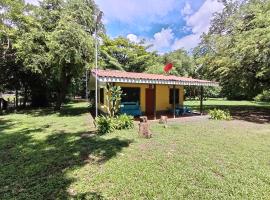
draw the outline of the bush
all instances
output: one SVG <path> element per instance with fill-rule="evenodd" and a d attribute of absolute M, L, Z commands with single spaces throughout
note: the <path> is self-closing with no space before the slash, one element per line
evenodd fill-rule
<path fill-rule="evenodd" d="M 114 131 L 115 130 L 130 129 L 134 127 L 133 121 L 133 117 L 125 114 L 124 115 L 120 115 L 116 117 L 104 116 L 100 116 L 96 118 L 95 122 L 97 126 L 98 133 L 101 134 L 106 134 Z"/>
<path fill-rule="evenodd" d="M 104 134 L 112 132 L 116 129 L 116 125 L 115 118 L 112 118 L 108 116 L 98 116 L 95 121 L 96 123 L 97 129 L 99 134 Z"/>
<path fill-rule="evenodd" d="M 227 110 L 214 109 L 209 111 L 210 119 L 219 120 L 231 120 L 232 118 L 229 111 Z"/>
<path fill-rule="evenodd" d="M 133 120 L 134 120 L 133 116 L 129 116 L 129 115 L 124 114 L 122 115 L 117 116 L 116 121 L 117 125 L 116 129 L 120 130 L 123 129 L 129 129 L 134 128 L 134 125 Z"/>
<path fill-rule="evenodd" d="M 257 95 L 254 99 L 255 101 L 262 102 L 270 102 L 270 90 L 264 90 L 262 93 Z"/>

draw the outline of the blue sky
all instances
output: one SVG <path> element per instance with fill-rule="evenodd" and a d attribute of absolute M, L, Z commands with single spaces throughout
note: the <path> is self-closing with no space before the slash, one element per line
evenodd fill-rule
<path fill-rule="evenodd" d="M 138 42 L 143 39 L 145 40 L 147 44 L 151 44 L 153 50 L 163 53 L 181 48 L 183 48 L 189 51 L 199 43 L 201 34 L 209 29 L 209 24 L 212 17 L 213 13 L 222 11 L 223 5 L 216 0 L 146 0 L 95 0 L 100 9 L 104 12 L 104 16 L 103 21 L 107 30 L 107 34 L 113 38 L 119 36 L 127 37 L 129 39 L 134 42 Z M 36 4 L 38 0 L 25 0 L 27 2 Z"/>

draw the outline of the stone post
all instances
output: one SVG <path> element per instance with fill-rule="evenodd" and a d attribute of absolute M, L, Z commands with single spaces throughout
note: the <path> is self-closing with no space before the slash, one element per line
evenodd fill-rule
<path fill-rule="evenodd" d="M 146 116 L 142 116 L 141 118 L 140 116 L 139 131 L 139 135 L 146 138 L 151 138 L 152 136 L 152 132 L 151 134 L 150 128 L 147 117 Z"/>

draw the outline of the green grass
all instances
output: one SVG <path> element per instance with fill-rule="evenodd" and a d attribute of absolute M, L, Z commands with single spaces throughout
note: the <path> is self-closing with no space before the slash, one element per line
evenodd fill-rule
<path fill-rule="evenodd" d="M 269 199 L 270 193 L 270 161 L 269 157 L 270 147 L 270 123 L 254 123 L 243 121 L 214 121 L 206 120 L 184 123 L 172 123 L 166 128 L 158 124 L 151 124 L 153 138 L 149 139 L 138 138 L 137 129 L 125 131 L 119 131 L 103 136 L 92 135 L 93 126 L 90 122 L 85 103 L 76 103 L 67 105 L 61 113 L 55 113 L 50 109 L 28 111 L 24 113 L 11 114 L 4 116 L 0 116 L 0 199 Z"/>

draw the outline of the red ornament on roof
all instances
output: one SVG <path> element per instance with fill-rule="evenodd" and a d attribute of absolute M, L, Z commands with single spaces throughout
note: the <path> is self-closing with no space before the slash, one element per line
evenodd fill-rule
<path fill-rule="evenodd" d="M 172 63 L 168 63 L 165 67 L 164 65 L 164 72 L 166 72 L 166 73 L 170 71 L 173 67 L 173 64 Z"/>

